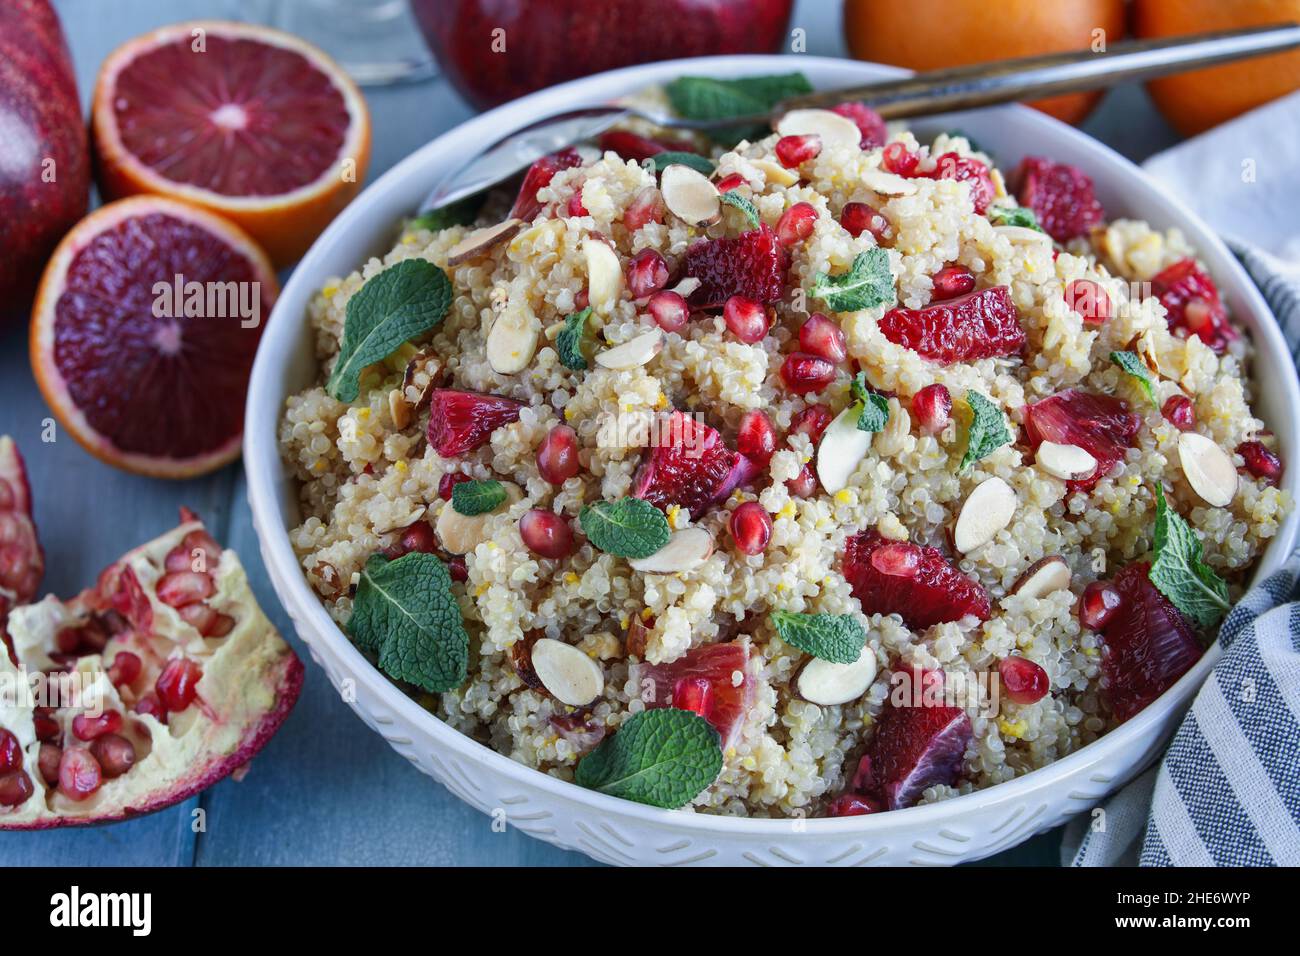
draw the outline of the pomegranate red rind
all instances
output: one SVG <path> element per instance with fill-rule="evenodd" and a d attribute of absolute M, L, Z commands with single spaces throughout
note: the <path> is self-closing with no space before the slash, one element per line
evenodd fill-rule
<path fill-rule="evenodd" d="M 1141 417 L 1129 411 L 1126 403 L 1115 397 L 1095 394 L 1076 389 L 1066 389 L 1025 408 L 1025 433 L 1032 449 L 1036 449 L 1042 441 L 1075 445 L 1084 448 L 1099 462 L 1093 474 L 1083 479 L 1066 482 L 1071 493 L 1089 490 L 1124 457 L 1126 449 L 1132 446 L 1142 422 Z"/>
<path fill-rule="evenodd" d="M 1006 286 L 998 286 L 932 304 L 921 309 L 893 308 L 880 320 L 879 327 L 887 339 L 944 365 L 1018 353 L 1027 341 L 1018 314 Z"/>
<path fill-rule="evenodd" d="M 913 546 L 919 554 L 915 562 L 898 562 L 898 569 L 907 573 L 886 573 L 893 568 L 885 561 L 872 561 L 874 553 L 897 543 L 883 538 L 876 530 L 867 530 L 847 539 L 841 570 L 866 614 L 899 614 L 910 628 L 921 629 L 940 623 L 956 621 L 969 615 L 983 621 L 989 618 L 991 611 L 990 597 L 980 583 L 957 570 L 938 549 Z"/>
<path fill-rule="evenodd" d="M 892 698 L 880 717 L 869 751 L 873 787 L 883 796 L 888 809 L 898 809 L 914 805 L 925 789 L 938 785 L 956 785 L 960 776 L 965 752 L 973 736 L 972 724 L 968 715 L 959 707 L 947 706 L 938 700 L 928 703 L 927 685 L 937 682 L 935 698 L 941 695 L 942 678 L 939 672 L 914 671 L 908 684 L 920 684 L 923 690 L 917 694 L 907 693 L 905 705 L 896 704 Z"/>
<path fill-rule="evenodd" d="M 688 709 L 687 703 L 704 701 L 702 715 L 719 733 L 724 751 L 735 742 L 754 699 L 755 683 L 748 669 L 749 648 L 747 642 L 740 640 L 694 648 L 674 661 L 658 664 L 647 663 L 636 665 L 634 676 L 643 692 L 650 691 L 654 699 L 646 702 L 648 708 L 671 706 Z M 735 673 L 743 674 L 739 684 L 735 684 Z"/>
<path fill-rule="evenodd" d="M 1191 258 L 1185 258 L 1169 266 L 1152 278 L 1152 291 L 1166 309 L 1168 326 L 1173 332 L 1187 336 L 1195 335 L 1214 351 L 1221 354 L 1230 342 L 1238 338 L 1238 333 L 1230 324 L 1216 285 L 1208 274 Z"/>
<path fill-rule="evenodd" d="M 1084 236 L 1104 219 L 1103 208 L 1096 198 L 1092 180 L 1078 168 L 1038 157 L 1026 157 L 1012 178 L 1019 182 L 1018 199 L 1020 204 L 1032 210 L 1042 228 L 1058 242 L 1064 243 L 1079 236 Z"/>

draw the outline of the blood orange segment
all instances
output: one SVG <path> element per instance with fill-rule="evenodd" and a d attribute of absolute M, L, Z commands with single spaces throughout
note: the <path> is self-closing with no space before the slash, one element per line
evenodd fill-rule
<path fill-rule="evenodd" d="M 749 649 L 746 643 L 735 641 L 698 647 L 672 662 L 657 665 L 643 664 L 638 666 L 636 677 L 640 686 L 654 695 L 652 700 L 645 701 L 648 708 L 672 706 L 700 713 L 718 731 L 724 751 L 734 743 L 754 699 L 755 687 L 748 670 Z"/>
<path fill-rule="evenodd" d="M 322 51 L 290 35 L 256 25 L 199 20 L 165 27 L 125 44 L 109 56 L 101 69 L 92 108 L 100 190 L 108 199 L 148 192 L 183 199 L 231 218 L 254 236 L 280 266 L 295 260 L 358 191 L 368 163 L 371 131 L 365 102 L 352 80 Z"/>
<path fill-rule="evenodd" d="M 105 206 L 83 221 L 64 239 L 47 268 L 33 313 L 30 341 L 32 365 L 46 399 L 62 423 L 83 446 L 109 464 L 158 477 L 185 477 L 213 470 L 237 457 L 243 426 L 244 397 L 258 340 L 279 288 L 266 255 L 238 228 L 201 210 L 161 197 L 138 197 Z"/>

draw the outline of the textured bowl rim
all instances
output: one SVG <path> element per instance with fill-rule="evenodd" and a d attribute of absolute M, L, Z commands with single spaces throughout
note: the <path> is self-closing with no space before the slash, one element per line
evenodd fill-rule
<path fill-rule="evenodd" d="M 406 157 L 365 189 L 318 238 L 284 287 L 264 331 L 252 373 L 247 401 L 244 461 L 255 529 L 276 593 L 296 623 L 329 649 L 351 676 L 404 719 L 425 730 L 436 743 L 503 776 L 599 814 L 727 837 L 790 835 L 793 826 L 808 834 L 874 837 L 946 821 L 1001 804 L 1019 804 L 1036 793 L 1083 780 L 1087 768 L 1139 745 L 1187 705 L 1220 656 L 1216 640 L 1191 670 L 1141 713 L 1097 740 L 1045 766 L 1008 781 L 941 801 L 880 814 L 833 819 L 736 817 L 651 807 L 590 791 L 508 758 L 451 727 L 401 692 L 353 646 L 309 587 L 292 549 L 274 485 L 288 472 L 278 453 L 278 422 L 287 392 L 276 377 L 286 363 L 283 354 L 298 346 L 308 301 L 330 273 L 323 262 L 337 246 L 352 246 L 353 269 L 371 252 L 350 239 L 354 230 L 366 234 L 369 206 L 412 189 L 408 182 L 445 153 L 466 149 L 547 112 L 610 98 L 610 89 L 649 86 L 680 75 L 706 73 L 723 76 L 802 70 L 819 86 L 830 82 L 863 82 L 904 74 L 904 70 L 872 63 L 800 54 L 702 57 L 638 65 L 583 78 L 533 93 L 466 120 Z M 994 108 L 999 112 L 1019 111 L 1022 120 L 1040 127 L 1048 152 L 1055 142 L 1072 144 L 1121 181 L 1125 192 L 1149 191 L 1166 207 L 1162 229 L 1177 224 L 1203 259 L 1214 259 L 1217 274 L 1229 273 L 1235 317 L 1251 327 L 1258 357 L 1270 352 L 1290 367 L 1290 354 L 1275 318 L 1251 280 L 1216 234 L 1183 203 L 1123 156 L 1081 131 L 1019 104 Z M 1296 508 L 1262 556 L 1251 581 L 1257 581 L 1279 568 L 1293 547 L 1300 521 Z M 1300 449 L 1300 419 L 1270 421 L 1290 458 Z M 1300 409 L 1300 386 L 1292 373 L 1267 384 L 1282 392 L 1276 407 Z M 1300 467 L 1286 470 L 1282 487 L 1300 499 Z M 418 190 L 407 207 L 412 213 L 424 191 Z"/>

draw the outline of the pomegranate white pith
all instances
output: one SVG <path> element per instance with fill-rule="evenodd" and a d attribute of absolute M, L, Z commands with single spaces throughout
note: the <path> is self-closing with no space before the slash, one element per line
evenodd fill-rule
<path fill-rule="evenodd" d="M 216 546 L 199 520 L 188 520 L 167 534 L 132 551 L 102 573 L 97 584 L 66 603 L 53 597 L 13 610 L 8 625 L 20 666 L 0 659 L 0 676 L 10 688 L 27 684 L 31 673 L 77 672 L 84 696 L 90 687 L 102 694 L 102 716 L 83 713 L 83 695 L 52 711 L 36 709 L 9 693 L 0 698 L 0 727 L 17 737 L 32 794 L 15 806 L 0 805 L 0 829 L 29 829 L 106 822 L 160 809 L 203 789 L 247 763 L 277 728 L 298 698 L 303 666 L 258 607 L 236 553 Z"/>

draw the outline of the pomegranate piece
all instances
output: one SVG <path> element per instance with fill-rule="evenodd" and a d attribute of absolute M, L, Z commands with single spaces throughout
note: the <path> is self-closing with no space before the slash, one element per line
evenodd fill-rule
<path fill-rule="evenodd" d="M 874 570 L 883 575 L 908 579 L 914 579 L 920 570 L 923 558 L 922 549 L 911 542 L 890 542 L 879 545 L 870 553 L 870 562 Z"/>
<path fill-rule="evenodd" d="M 661 291 L 651 296 L 646 306 L 648 312 L 660 328 L 667 332 L 681 332 L 686 326 L 689 320 L 689 307 L 684 297 L 675 291 Z"/>
<path fill-rule="evenodd" d="M 765 551 L 772 533 L 772 519 L 765 509 L 755 500 L 740 504 L 733 512 L 729 521 L 729 529 L 738 550 L 747 555 L 758 555 Z"/>
<path fill-rule="evenodd" d="M 630 232 L 635 232 L 650 222 L 662 223 L 665 208 L 661 194 L 657 187 L 647 186 L 640 190 L 625 209 L 623 216 L 623 225 Z"/>
<path fill-rule="evenodd" d="M 969 183 L 971 187 L 971 195 L 975 211 L 978 215 L 983 215 L 995 196 L 995 189 L 988 167 L 979 160 L 951 152 L 943 154 L 936 158 L 936 165 L 933 170 L 921 175 L 934 180 L 946 179 Z"/>
<path fill-rule="evenodd" d="M 737 451 L 747 457 L 759 467 L 766 467 L 776 449 L 776 432 L 769 416 L 761 409 L 754 409 L 745 413 L 740 422 L 737 437 Z"/>
<path fill-rule="evenodd" d="M 95 739 L 90 748 L 91 754 L 99 764 L 105 777 L 111 779 L 121 776 L 131 769 L 136 760 L 136 750 L 131 741 L 115 733 L 109 733 Z"/>
<path fill-rule="evenodd" d="M 870 797 L 859 794 L 846 793 L 835 797 L 827 806 L 826 816 L 831 817 L 839 817 L 863 815 L 880 812 L 883 808 L 879 803 Z"/>
<path fill-rule="evenodd" d="M 145 693 L 133 707 L 133 713 L 151 716 L 163 724 L 168 723 L 168 711 L 155 693 Z"/>
<path fill-rule="evenodd" d="M 464 557 L 459 555 L 453 555 L 448 562 L 448 570 L 449 576 L 453 582 L 463 583 L 468 580 L 468 574 L 467 565 Z"/>
<path fill-rule="evenodd" d="M 543 509 L 532 509 L 524 514 L 519 521 L 519 531 L 524 544 L 534 553 L 544 558 L 559 559 L 569 556 L 574 551 L 575 541 L 571 527 L 564 517 L 551 511 Z"/>
<path fill-rule="evenodd" d="M 1153 293 L 1165 307 L 1168 326 L 1171 331 L 1187 336 L 1196 336 L 1215 352 L 1221 354 L 1230 342 L 1238 338 L 1238 333 L 1230 324 L 1216 285 L 1210 276 L 1191 258 L 1185 258 L 1171 265 L 1153 277 L 1151 285 Z"/>
<path fill-rule="evenodd" d="M 1125 450 L 1133 445 L 1142 420 L 1139 415 L 1129 412 L 1127 404 L 1118 398 L 1090 393 L 1077 389 L 1066 389 L 1025 408 L 1025 433 L 1031 448 L 1035 449 L 1044 441 L 1083 447 L 1098 461 L 1097 469 L 1087 478 L 1066 482 L 1071 493 L 1089 490 L 1124 457 Z"/>
<path fill-rule="evenodd" d="M 539 473 L 544 480 L 553 485 L 561 485 L 578 474 L 580 467 L 578 441 L 576 431 L 567 425 L 557 425 L 552 427 L 538 449 L 537 462 Z"/>
<path fill-rule="evenodd" d="M 1083 626 L 1092 630 L 1102 630 L 1118 610 L 1123 600 L 1118 590 L 1107 581 L 1093 581 L 1086 586 L 1078 604 L 1078 616 Z"/>
<path fill-rule="evenodd" d="M 1252 440 L 1239 444 L 1235 452 L 1243 457 L 1245 470 L 1254 477 L 1276 485 L 1283 472 L 1283 465 L 1280 458 L 1261 442 Z"/>
<path fill-rule="evenodd" d="M 842 561 L 842 572 L 866 614 L 899 614 L 909 627 L 920 630 L 939 623 L 959 620 L 969 615 L 983 621 L 989 618 L 991 611 L 990 598 L 981 584 L 958 571 L 938 549 L 915 546 L 920 553 L 914 575 L 881 572 L 872 559 L 876 551 L 883 548 L 895 549 L 898 543 L 889 541 L 874 530 L 866 530 L 848 539 Z"/>
<path fill-rule="evenodd" d="M 1112 317 L 1112 305 L 1109 295 L 1101 285 L 1093 280 L 1079 279 L 1071 282 L 1066 288 L 1064 296 L 1067 307 L 1081 316 L 1085 325 L 1098 326 L 1103 324 Z"/>
<path fill-rule="evenodd" d="M 1202 649 L 1190 624 L 1170 601 L 1153 586 L 1148 578 L 1149 564 L 1135 563 L 1127 566 L 1116 575 L 1113 584 L 1122 597 L 1122 604 L 1103 630 L 1102 685 L 1103 692 L 1117 718 L 1125 722 L 1138 713 L 1170 687 L 1201 657 Z"/>
<path fill-rule="evenodd" d="M 800 328 L 798 339 L 801 350 L 835 364 L 843 362 L 847 357 L 847 344 L 845 334 L 839 325 L 822 313 L 812 313 Z"/>
<path fill-rule="evenodd" d="M 163 603 L 175 608 L 179 608 L 207 599 L 215 592 L 215 584 L 211 575 L 192 571 L 180 571 L 164 575 L 157 585 L 157 596 Z"/>
<path fill-rule="evenodd" d="M 517 198 L 509 214 L 509 218 L 518 218 L 530 223 L 541 211 L 543 205 L 537 198 L 538 191 L 551 183 L 556 174 L 562 170 L 582 165 L 582 158 L 576 149 L 570 147 L 556 153 L 545 156 L 535 161 L 526 172 Z"/>
<path fill-rule="evenodd" d="M 15 735 L 6 729 L 0 728 L 0 775 L 11 771 L 21 769 L 23 764 L 23 754 L 20 743 Z"/>
<path fill-rule="evenodd" d="M 972 272 L 964 266 L 958 265 L 947 265 L 932 276 L 933 290 L 932 301 L 944 301 L 968 294 L 974 290 L 976 285 L 976 279 Z"/>
<path fill-rule="evenodd" d="M 709 686 L 710 691 L 705 718 L 718 731 L 724 751 L 734 743 L 746 715 L 753 703 L 755 687 L 747 666 L 749 654 L 747 644 L 738 641 L 701 646 L 693 649 L 674 661 L 662 664 L 641 663 L 633 667 L 638 685 L 653 692 L 653 700 L 647 701 L 646 706 L 652 708 L 698 702 L 704 695 L 697 690 L 696 679 Z M 680 703 L 674 699 L 679 686 L 684 688 Z M 737 684 L 735 675 L 741 675 Z"/>
<path fill-rule="evenodd" d="M 818 215 L 815 207 L 806 202 L 800 202 L 793 205 L 782 214 L 776 226 L 776 234 L 781 245 L 789 247 L 806 239 L 813 233 Z"/>
<path fill-rule="evenodd" d="M 712 713 L 713 701 L 713 689 L 708 679 L 699 676 L 679 678 L 673 689 L 671 703 L 673 707 L 690 711 L 707 720 Z"/>
<path fill-rule="evenodd" d="M 657 441 L 645 454 L 633 482 L 633 494 L 662 509 L 674 504 L 687 509 L 696 518 L 704 514 L 709 506 L 724 499 L 737 487 L 753 476 L 758 468 L 747 457 L 729 449 L 715 429 L 679 411 L 673 411 L 658 430 Z"/>
<path fill-rule="evenodd" d="M 199 664 L 185 658 L 176 658 L 169 661 L 163 669 L 156 681 L 155 690 L 160 700 L 170 713 L 184 711 L 196 699 L 196 685 L 202 677 L 202 670 Z"/>
<path fill-rule="evenodd" d="M 445 501 L 450 501 L 452 497 L 454 487 L 458 484 L 463 482 L 472 480 L 471 476 L 466 474 L 455 472 L 447 472 L 439 480 L 438 494 L 441 499 Z"/>
<path fill-rule="evenodd" d="M 909 178 L 914 176 L 920 161 L 920 156 L 912 152 L 901 142 L 894 142 L 885 146 L 882 152 L 882 167 L 885 171 Z"/>
<path fill-rule="evenodd" d="M 606 734 L 606 729 L 604 725 L 595 720 L 586 718 L 581 714 L 553 715 L 548 719 L 549 725 L 579 753 L 587 753 L 603 740 Z"/>
<path fill-rule="evenodd" d="M 1050 689 L 1050 680 L 1044 669 L 1039 665 L 1020 656 L 1010 656 L 999 661 L 998 668 L 1002 691 L 1012 702 L 1023 705 L 1032 704 L 1043 698 Z"/>
<path fill-rule="evenodd" d="M 845 204 L 841 211 L 840 220 L 841 226 L 855 238 L 859 237 L 864 231 L 870 232 L 879 246 L 886 246 L 892 243 L 893 237 L 892 225 L 885 216 L 869 204 L 862 202 L 850 202 Z"/>
<path fill-rule="evenodd" d="M 0 807 L 13 807 L 20 806 L 28 800 L 34 792 L 34 787 L 28 773 L 21 771 L 0 774 Z"/>
<path fill-rule="evenodd" d="M 102 785 L 102 768 L 88 749 L 64 749 L 60 763 L 58 790 L 64 796 L 74 801 L 82 801 L 94 794 Z"/>
<path fill-rule="evenodd" d="M 645 298 L 661 290 L 667 284 L 670 275 L 668 265 L 661 253 L 651 248 L 646 248 L 635 254 L 629 261 L 626 269 L 628 290 L 634 299 Z"/>
<path fill-rule="evenodd" d="M 946 428 L 951 418 L 952 400 L 949 390 L 942 383 L 934 383 L 919 390 L 913 397 L 911 403 L 912 414 L 923 431 L 929 434 L 937 434 Z"/>
<path fill-rule="evenodd" d="M 566 210 L 569 217 L 579 217 L 588 215 L 588 211 L 583 204 L 580 190 L 573 193 L 570 197 L 567 204 Z"/>
<path fill-rule="evenodd" d="M 898 307 L 891 310 L 881 319 L 879 327 L 888 340 L 944 365 L 1018 353 L 1027 340 L 1007 286 L 997 286 L 917 309 Z"/>
<path fill-rule="evenodd" d="M 938 672 L 913 671 L 911 675 L 913 690 L 904 704 L 895 703 L 893 696 L 881 714 L 868 752 L 871 759 L 873 789 L 881 795 L 888 810 L 899 809 L 915 804 L 925 789 L 938 785 L 955 785 L 960 777 L 964 755 L 973 735 L 970 718 L 961 708 L 942 704 L 942 675 Z"/>
<path fill-rule="evenodd" d="M 790 494 L 797 498 L 810 498 L 817 490 L 817 478 L 810 464 L 805 464 L 795 478 L 787 480 L 787 488 Z"/>
<path fill-rule="evenodd" d="M 613 151 L 622 158 L 640 162 L 657 154 L 668 151 L 681 152 L 694 152 L 690 144 L 679 142 L 664 143 L 624 130 L 608 130 L 601 134 L 598 141 L 599 148 L 603 152 Z"/>
<path fill-rule="evenodd" d="M 57 785 L 62 756 L 62 748 L 50 743 L 42 743 L 39 750 L 38 759 L 38 769 L 42 780 L 50 787 Z"/>
<path fill-rule="evenodd" d="M 1194 406 L 1191 400 L 1183 395 L 1172 395 L 1164 404 L 1161 409 L 1163 417 L 1167 420 L 1179 431 L 1188 431 L 1194 428 L 1196 420 Z"/>
<path fill-rule="evenodd" d="M 834 417 L 830 407 L 820 402 L 809 406 L 798 413 L 792 419 L 790 432 L 807 435 L 815 446 L 820 442 L 822 436 Z"/>
<path fill-rule="evenodd" d="M 864 150 L 880 147 L 886 142 L 888 135 L 885 121 L 878 112 L 862 102 L 847 102 L 834 107 L 830 110 L 853 121 L 858 128 L 861 135 L 859 146 Z"/>
<path fill-rule="evenodd" d="M 433 389 L 431 395 L 428 440 L 431 447 L 444 458 L 452 458 L 474 450 L 485 444 L 496 429 L 517 420 L 523 404 L 500 396 L 450 389 Z"/>
<path fill-rule="evenodd" d="M 809 135 L 792 135 L 781 137 L 776 143 L 774 149 L 775 154 L 781 165 L 787 168 L 794 169 L 815 158 L 821 153 L 822 143 L 820 136 L 813 134 Z"/>
<path fill-rule="evenodd" d="M 701 284 L 690 296 L 690 304 L 697 308 L 712 308 L 721 306 L 735 294 L 763 304 L 773 303 L 782 297 L 789 256 L 773 231 L 765 224 L 733 238 L 727 237 L 697 242 L 687 249 L 681 274 L 700 280 Z"/>
<path fill-rule="evenodd" d="M 402 530 L 397 541 L 386 549 L 384 553 L 391 561 L 411 553 L 434 553 L 439 549 L 434 529 L 427 521 L 418 520 Z M 205 616 L 199 622 L 191 622 L 202 634 L 217 624 L 215 616 L 210 618 Z M 185 617 L 184 611 L 181 617 Z"/>
<path fill-rule="evenodd" d="M 761 341 L 766 335 L 770 326 L 770 320 L 766 309 L 762 304 L 738 295 L 729 298 L 724 307 L 724 320 L 728 329 L 741 341 L 747 344 L 755 344 Z"/>
<path fill-rule="evenodd" d="M 803 352 L 794 352 L 785 358 L 779 372 L 782 382 L 786 389 L 796 394 L 804 394 L 821 391 L 833 382 L 836 374 L 835 366 L 823 358 Z"/>
<path fill-rule="evenodd" d="M 122 728 L 123 720 L 122 715 L 116 711 L 108 710 L 96 717 L 89 717 L 84 714 L 78 714 L 74 719 L 72 725 L 72 733 L 78 739 L 84 741 L 91 741 L 105 734 L 114 733 Z"/>
<path fill-rule="evenodd" d="M 729 192 L 746 184 L 747 180 L 739 173 L 733 173 L 724 177 L 716 183 L 716 187 L 719 193 L 724 193 Z"/>
<path fill-rule="evenodd" d="M 1012 178 L 1019 183 L 1017 195 L 1020 204 L 1032 210 L 1042 228 L 1058 242 L 1064 243 L 1074 238 L 1087 235 L 1092 228 L 1104 220 L 1104 211 L 1096 198 L 1092 180 L 1078 168 L 1039 157 L 1025 157 Z"/>

